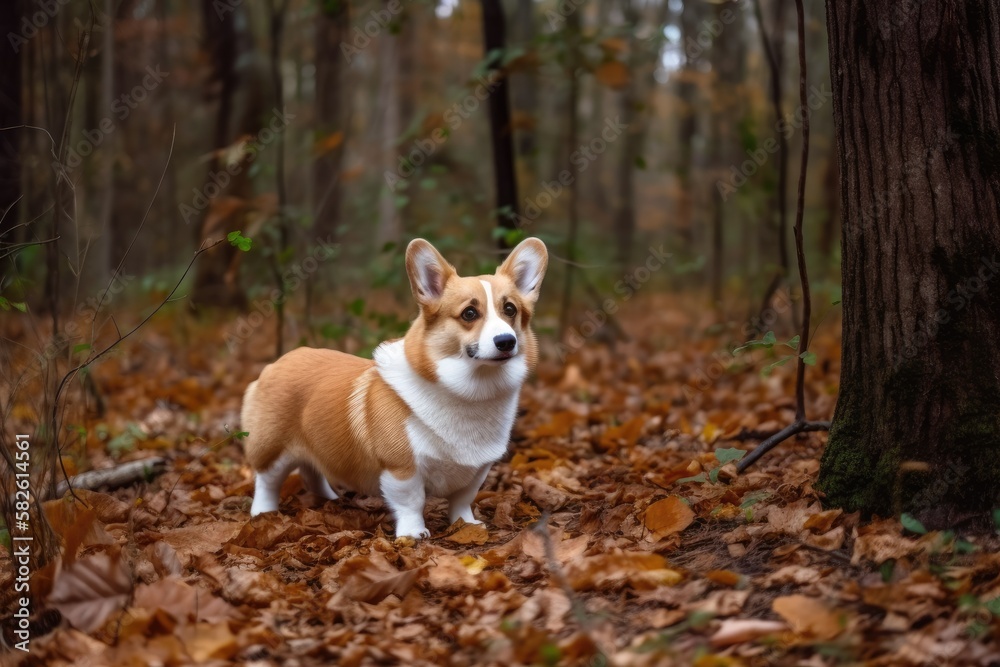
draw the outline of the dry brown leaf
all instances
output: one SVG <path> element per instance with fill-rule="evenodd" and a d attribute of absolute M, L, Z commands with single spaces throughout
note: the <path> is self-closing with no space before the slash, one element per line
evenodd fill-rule
<path fill-rule="evenodd" d="M 524 493 L 542 509 L 552 512 L 557 511 L 569 503 L 571 499 L 570 495 L 532 476 L 524 477 L 523 483 Z"/>
<path fill-rule="evenodd" d="M 796 633 L 824 640 L 831 640 L 843 631 L 844 625 L 839 616 L 818 599 L 801 595 L 792 595 L 776 598 L 772 603 L 772 608 L 774 612 L 781 616 Z"/>
<path fill-rule="evenodd" d="M 471 544 L 480 545 L 485 544 L 489 539 L 489 532 L 484 524 L 470 524 L 466 523 L 457 530 L 443 539 L 456 544 L 465 545 Z"/>
<path fill-rule="evenodd" d="M 645 516 L 645 526 L 656 539 L 680 532 L 687 528 L 694 520 L 695 516 L 690 507 L 677 496 L 671 496 L 654 503 L 647 508 Z"/>
<path fill-rule="evenodd" d="M 182 627 L 178 631 L 178 635 L 191 659 L 197 663 L 207 662 L 211 660 L 227 660 L 236 654 L 239 650 L 237 639 L 231 632 L 227 623 L 199 623 Z"/>
<path fill-rule="evenodd" d="M 134 607 L 151 611 L 162 610 L 181 623 L 202 621 L 216 622 L 236 617 L 236 610 L 221 599 L 213 595 L 207 590 L 195 588 L 175 577 L 168 577 L 151 584 L 137 587 L 133 602 Z"/>
<path fill-rule="evenodd" d="M 119 552 L 111 554 L 102 552 L 78 560 L 58 570 L 47 604 L 56 609 L 75 627 L 90 634 L 101 627 L 111 614 L 124 608 L 132 588 L 131 578 Z"/>

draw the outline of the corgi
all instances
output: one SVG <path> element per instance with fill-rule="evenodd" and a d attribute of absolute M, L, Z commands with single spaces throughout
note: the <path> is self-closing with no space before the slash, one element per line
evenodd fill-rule
<path fill-rule="evenodd" d="M 462 278 L 431 244 L 415 238 L 406 249 L 405 266 L 419 313 L 403 338 L 384 342 L 375 349 L 371 360 L 328 349 L 298 348 L 267 366 L 245 392 L 241 414 L 246 459 L 256 473 L 251 515 L 277 510 L 283 480 L 297 468 L 307 490 L 329 500 L 339 497 L 329 483 L 369 495 L 381 494 L 394 518 L 396 537 L 429 538 L 423 512 L 427 495 L 448 499 L 450 522 L 480 523 L 471 506 L 490 469 L 507 451 L 522 385 L 538 361 L 537 341 L 530 325 L 549 258 L 545 244 L 535 237 L 521 242 L 493 274 Z"/>

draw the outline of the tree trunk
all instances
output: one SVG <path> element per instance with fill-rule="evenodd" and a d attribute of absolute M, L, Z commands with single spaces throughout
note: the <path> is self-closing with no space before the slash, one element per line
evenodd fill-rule
<path fill-rule="evenodd" d="M 17 242 L 14 234 L 7 234 L 18 224 L 19 216 L 18 200 L 21 196 L 21 140 L 22 130 L 0 131 L 0 245 Z M 23 45 L 16 50 L 8 43 L 0 52 L 0 71 L 5 72 L 5 81 L 0 91 L 0 127 L 9 128 L 23 124 L 22 107 L 22 59 Z M 0 35 L 19 34 L 22 0 L 7 0 L 0 9 Z"/>
<path fill-rule="evenodd" d="M 380 129 L 381 141 L 382 173 L 395 172 L 398 168 L 399 147 L 397 143 L 402 133 L 400 114 L 399 41 L 398 35 L 386 34 L 380 37 L 379 50 L 379 60 L 380 76 L 378 102 L 383 114 Z M 379 201 L 379 218 L 375 236 L 377 251 L 387 243 L 400 243 L 402 233 L 397 196 L 408 195 L 406 189 L 397 194 L 386 185 L 382 189 Z"/>
<path fill-rule="evenodd" d="M 1000 6 L 988 0 L 928 0 L 900 5 L 894 0 L 845 0 L 827 2 L 834 111 L 843 189 L 843 356 L 840 395 L 828 444 L 822 460 L 819 483 L 831 505 L 870 513 L 911 512 L 932 527 L 948 526 L 1000 504 L 1000 360 L 995 348 L 1000 335 L 1000 266 L 1000 162 L 997 151 L 1000 122 Z"/>
<path fill-rule="evenodd" d="M 252 196 L 253 187 L 248 172 L 254 156 L 247 155 L 224 187 L 216 185 L 220 171 L 226 171 L 226 166 L 219 156 L 241 136 L 257 134 L 264 119 L 265 106 L 270 100 L 268 69 L 254 49 L 249 19 L 243 4 L 230 5 L 203 0 L 202 9 L 206 38 L 204 44 L 212 66 L 212 76 L 205 82 L 209 96 L 218 98 L 212 157 L 202 193 L 209 203 L 201 212 L 197 240 L 199 246 L 209 240 L 217 240 L 233 230 L 243 230 L 244 212 Z M 194 304 L 243 307 L 247 297 L 238 281 L 239 250 L 226 242 L 211 250 L 197 265 L 192 298 Z M 240 200 L 240 206 L 226 203 Z"/>
<path fill-rule="evenodd" d="M 488 100 L 490 119 L 491 144 L 493 153 L 494 175 L 498 228 L 514 230 L 518 219 L 517 193 L 509 87 L 508 77 L 500 69 L 500 62 L 498 57 L 490 65 L 491 76 L 498 77 Z M 506 49 L 505 18 L 500 0 L 482 0 L 482 18 L 484 37 L 484 52 L 488 57 L 496 50 Z M 502 236 L 499 240 L 500 248 L 508 248 L 507 236 Z"/>
<path fill-rule="evenodd" d="M 340 173 L 342 169 L 350 100 L 344 83 L 346 76 L 344 56 L 340 53 L 339 46 L 346 38 L 349 28 L 349 5 L 347 0 L 338 0 L 334 2 L 320 2 L 318 23 L 316 27 L 316 125 L 320 149 L 313 166 L 314 200 L 313 232 L 316 237 L 328 239 L 334 235 L 338 225 L 341 194 Z"/>

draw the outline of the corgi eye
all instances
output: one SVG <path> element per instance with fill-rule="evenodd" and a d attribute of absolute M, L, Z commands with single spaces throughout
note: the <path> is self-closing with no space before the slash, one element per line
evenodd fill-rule
<path fill-rule="evenodd" d="M 513 303 L 509 302 L 504 305 L 504 314 L 509 317 L 514 317 L 517 313 L 517 308 Z"/>
<path fill-rule="evenodd" d="M 470 306 L 465 309 L 461 314 L 461 317 L 464 321 L 469 322 L 473 321 L 478 318 L 479 314 L 477 310 Z"/>

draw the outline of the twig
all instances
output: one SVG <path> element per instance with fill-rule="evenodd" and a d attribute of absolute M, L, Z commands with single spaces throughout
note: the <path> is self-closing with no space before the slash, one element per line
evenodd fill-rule
<path fill-rule="evenodd" d="M 805 191 L 809 151 L 810 115 L 808 104 L 806 51 L 805 46 L 804 10 L 802 0 L 795 0 L 797 16 L 798 52 L 800 74 L 799 79 L 800 102 L 802 117 L 802 142 L 801 163 L 799 177 L 796 216 L 794 230 L 798 271 L 802 289 L 803 306 L 796 375 L 796 417 L 795 422 L 760 444 L 736 466 L 741 473 L 762 456 L 786 439 L 803 431 L 808 423 L 805 417 L 804 378 L 806 365 L 803 356 L 807 352 L 810 334 L 811 298 L 804 248 L 802 225 L 803 225 Z"/>
<path fill-rule="evenodd" d="M 110 279 L 108 285 L 103 293 L 93 316 L 92 323 L 92 328 L 105 299 L 113 284 L 115 279 L 120 275 L 125 261 L 133 247 L 141 231 L 158 194 L 170 163 L 174 147 L 176 135 L 176 126 L 174 124 L 170 146 L 164 167 L 153 195 L 141 220 L 131 240 Z"/>
<path fill-rule="evenodd" d="M 740 432 L 733 436 L 728 438 L 723 438 L 727 441 L 764 440 L 772 437 L 780 432 L 780 430 L 775 430 L 761 431 L 743 428 Z M 800 432 L 805 432 L 828 431 L 830 427 L 830 422 L 826 421 L 807 421 Z"/>
<path fill-rule="evenodd" d="M 167 466 L 167 459 L 160 457 L 153 457 L 140 460 L 132 461 L 107 469 L 87 471 L 62 481 L 57 485 L 55 497 L 60 497 L 72 488 L 79 489 L 95 490 L 102 487 L 116 488 L 133 484 L 163 473 Z"/>
<path fill-rule="evenodd" d="M 831 422 L 813 422 L 804 420 L 795 422 L 766 439 L 749 452 L 737 465 L 737 471 L 743 472 L 766 453 L 785 440 L 800 433 L 824 431 L 829 431 Z"/>
<path fill-rule="evenodd" d="M 781 271 L 772 279 L 765 292 L 761 307 L 761 314 L 767 310 L 772 297 L 782 283 L 788 281 L 789 267 L 787 244 L 787 170 L 788 161 L 787 140 L 783 132 L 778 132 L 778 180 L 776 198 L 779 222 L 778 236 L 779 256 Z M 784 117 L 782 109 L 782 66 L 784 60 L 780 41 L 773 45 L 767 31 L 759 0 L 754 0 L 754 10 L 771 79 L 771 99 L 776 121 L 780 122 Z M 775 32 L 780 40 L 783 26 L 784 0 L 778 0 L 775 6 Z"/>
<path fill-rule="evenodd" d="M 202 254 L 220 244 L 225 239 L 220 239 L 209 245 L 202 245 L 194 254 L 189 263 L 169 294 L 161 301 L 153 311 L 134 327 L 111 343 L 99 352 L 93 355 L 84 362 L 67 372 L 62 378 L 53 397 L 50 420 L 50 426 L 52 434 L 58 434 L 58 415 L 59 397 L 67 382 L 73 378 L 81 370 L 89 366 L 116 347 L 123 341 L 131 336 L 149 321 L 173 296 L 184 280 L 197 259 Z M 58 456 L 64 479 L 68 483 L 69 478 L 62 461 L 62 457 Z M 57 454 L 62 452 L 56 435 L 56 443 Z M 72 486 L 68 489 L 72 494 Z"/>

